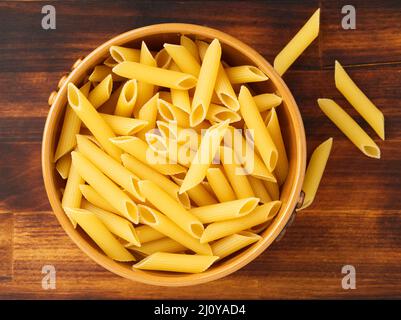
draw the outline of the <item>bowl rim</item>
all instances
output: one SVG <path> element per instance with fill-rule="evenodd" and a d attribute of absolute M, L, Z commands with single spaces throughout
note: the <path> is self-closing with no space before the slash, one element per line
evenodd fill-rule
<path fill-rule="evenodd" d="M 161 286 L 187 286 L 199 284 L 215 280 L 228 275 L 238 270 L 253 260 L 270 246 L 283 230 L 295 209 L 301 191 L 306 165 L 306 143 L 303 122 L 296 102 L 289 89 L 281 77 L 265 59 L 256 51 L 241 41 L 226 33 L 212 28 L 193 24 L 181 23 L 161 23 L 134 29 L 118 35 L 105 42 L 89 53 L 75 69 L 70 73 L 58 92 L 50 108 L 46 121 L 43 134 L 41 155 L 42 161 L 42 173 L 46 192 L 53 211 L 61 226 L 74 243 L 88 256 L 98 264 L 110 271 L 125 278 L 143 283 Z M 280 92 L 287 105 L 291 121 L 291 125 L 296 127 L 295 133 L 296 155 L 297 160 L 295 170 L 295 177 L 287 200 L 280 209 L 286 211 L 281 217 L 275 219 L 268 233 L 259 241 L 224 266 L 219 266 L 198 274 L 186 274 L 174 276 L 164 275 L 138 270 L 132 270 L 121 264 L 112 260 L 88 243 L 73 227 L 63 211 L 54 180 L 55 171 L 51 152 L 52 134 L 55 129 L 55 120 L 59 112 L 62 112 L 64 106 L 62 102 L 66 96 L 68 83 L 78 81 L 86 70 L 92 66 L 93 62 L 108 51 L 109 46 L 119 45 L 153 35 L 175 33 L 186 35 L 193 35 L 210 39 L 215 38 L 239 52 L 253 61 L 263 72 L 267 73 L 276 88 L 281 87 Z"/>

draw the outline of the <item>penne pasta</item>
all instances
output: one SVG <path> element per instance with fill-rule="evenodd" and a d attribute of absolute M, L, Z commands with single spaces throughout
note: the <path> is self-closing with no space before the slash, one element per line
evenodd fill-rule
<path fill-rule="evenodd" d="M 198 50 L 198 53 L 201 61 L 205 60 L 204 59 L 204 57 L 209 46 L 209 44 L 207 42 L 199 40 L 196 40 L 195 42 L 197 46 Z"/>
<path fill-rule="evenodd" d="M 128 247 L 128 249 L 132 249 L 146 255 L 150 255 L 156 253 L 156 252 L 175 253 L 182 252 L 186 250 L 187 250 L 187 248 L 174 240 L 169 238 L 163 238 L 161 239 L 145 243 L 139 247 L 132 246 Z"/>
<path fill-rule="evenodd" d="M 302 189 L 305 194 L 304 201 L 302 206 L 299 210 L 304 209 L 311 205 L 314 199 L 318 189 L 321 180 L 331 151 L 333 139 L 329 138 L 324 142 L 317 147 L 312 154 L 306 171 Z"/>
<path fill-rule="evenodd" d="M 237 122 L 241 120 L 241 116 L 237 113 L 225 107 L 211 103 L 209 106 L 208 113 L 207 111 L 206 119 L 213 123 L 219 123 L 225 121 L 229 121 L 229 123 L 232 123 Z"/>
<path fill-rule="evenodd" d="M 320 14 L 320 9 L 317 9 L 311 17 L 306 23 L 291 40 L 280 52 L 274 59 L 274 68 L 279 75 L 283 75 L 287 70 L 294 62 L 304 51 L 313 41 L 319 34 Z"/>
<path fill-rule="evenodd" d="M 79 174 L 85 181 L 95 189 L 97 193 L 103 197 L 108 202 L 117 209 L 119 215 L 120 215 L 135 223 L 138 223 L 139 219 L 137 206 L 126 193 L 125 193 L 84 156 L 79 152 L 72 152 L 72 164 L 76 167 Z"/>
<path fill-rule="evenodd" d="M 116 159 L 120 160 L 121 150 L 108 140 L 108 139 L 116 136 L 111 129 L 100 115 L 92 105 L 73 83 L 68 83 L 68 100 L 70 105 L 78 116 L 99 142 L 106 152 Z"/>
<path fill-rule="evenodd" d="M 216 199 L 211 195 L 202 183 L 200 183 L 194 187 L 186 191 L 186 192 L 191 200 L 198 206 L 203 206 L 212 204 L 217 203 Z M 179 175 L 176 175 L 171 177 L 177 184 L 181 186 L 184 178 L 180 178 Z"/>
<path fill-rule="evenodd" d="M 335 64 L 335 81 L 336 87 L 348 101 L 376 132 L 383 141 L 385 139 L 384 118 L 383 114 L 359 88 L 347 73 L 338 61 L 336 59 Z"/>
<path fill-rule="evenodd" d="M 139 62 L 140 58 L 140 51 L 141 50 L 137 49 L 128 48 L 120 46 L 111 46 L 109 50 L 111 56 L 117 63 L 121 63 L 125 61 L 138 62 Z"/>
<path fill-rule="evenodd" d="M 185 127 L 189 127 L 189 118 L 188 114 L 176 106 L 166 101 L 159 98 L 157 101 L 158 105 L 158 110 L 160 115 L 165 121 L 169 122 L 176 121 L 179 126 Z"/>
<path fill-rule="evenodd" d="M 215 92 L 219 100 L 229 109 L 235 112 L 239 110 L 240 106 L 236 95 L 228 77 L 221 63 L 220 64 L 216 81 L 215 86 Z"/>
<path fill-rule="evenodd" d="M 171 100 L 172 104 L 176 106 L 186 113 L 190 114 L 191 108 L 191 104 L 188 90 L 172 89 L 170 89 L 171 95 Z M 173 62 L 172 62 L 169 69 L 175 71 L 180 71 L 180 70 L 177 65 Z"/>
<path fill-rule="evenodd" d="M 275 94 L 271 93 L 263 93 L 265 94 L 260 94 L 253 97 L 254 101 L 260 113 L 261 112 L 269 110 L 278 106 L 282 103 L 282 98 Z"/>
<path fill-rule="evenodd" d="M 148 124 L 148 122 L 144 120 L 137 119 L 123 116 L 119 116 L 107 114 L 100 113 L 101 116 L 113 131 L 115 134 L 127 136 L 135 134 L 139 132 L 145 128 Z"/>
<path fill-rule="evenodd" d="M 65 154 L 56 162 L 56 166 L 55 166 L 57 171 L 63 179 L 67 179 L 70 170 L 71 164 L 71 158 L 70 154 Z"/>
<path fill-rule="evenodd" d="M 216 39 L 214 39 L 208 48 L 205 54 L 199 74 L 198 81 L 196 85 L 194 96 L 192 102 L 190 118 L 190 125 L 193 127 L 201 123 L 206 117 L 213 93 L 218 73 L 219 65 L 220 67 L 221 49 L 220 42 Z"/>
<path fill-rule="evenodd" d="M 199 273 L 204 271 L 210 267 L 218 258 L 214 256 L 190 255 L 173 253 L 169 253 L 157 252 L 145 258 L 133 266 L 133 268 L 144 270 L 149 270 L 170 271 L 174 272 L 195 273 Z"/>
<path fill-rule="evenodd" d="M 146 121 L 147 123 L 137 134 L 138 137 L 143 140 L 145 139 L 145 134 L 152 129 L 156 128 L 156 123 L 158 111 L 158 106 L 157 102 L 159 97 L 159 93 L 157 93 L 150 99 L 139 109 L 137 118 L 141 120 Z"/>
<path fill-rule="evenodd" d="M 158 240 L 163 238 L 166 236 L 153 228 L 147 225 L 141 225 L 137 227 L 136 226 L 136 231 L 138 238 L 138 239 L 142 246 L 145 243 Z"/>
<path fill-rule="evenodd" d="M 237 218 L 247 215 L 255 209 L 259 202 L 259 198 L 243 198 L 245 199 L 236 200 L 214 204 L 195 208 L 191 208 L 190 212 L 196 216 L 201 222 L 205 224 L 209 223 Z"/>
<path fill-rule="evenodd" d="M 275 182 L 263 181 L 263 183 L 270 197 L 273 201 L 275 200 L 279 200 L 280 196 L 280 193 L 278 184 Z"/>
<path fill-rule="evenodd" d="M 118 100 L 122 90 L 124 84 L 121 84 L 118 88 L 114 90 L 110 96 L 110 97 L 105 103 L 100 106 L 97 110 L 102 113 L 113 114 L 115 110 Z"/>
<path fill-rule="evenodd" d="M 140 81 L 163 87 L 185 90 L 192 88 L 196 85 L 197 80 L 194 76 L 180 72 L 168 70 L 156 67 L 154 67 L 134 62 L 124 62 L 119 64 L 113 68 L 113 72 L 123 77 L 131 79 L 136 79 Z"/>
<path fill-rule="evenodd" d="M 256 105 L 248 89 L 244 86 L 242 86 L 240 91 L 239 98 L 240 108 L 241 114 L 248 128 L 254 130 L 254 137 L 255 145 L 261 156 L 267 168 L 271 172 L 275 169 L 277 162 L 278 156 L 278 152 L 276 147 L 270 135 L 268 130 L 265 125 Z"/>
<path fill-rule="evenodd" d="M 236 196 L 230 184 L 224 174 L 220 168 L 208 168 L 206 176 L 211 188 L 219 201 L 222 202 L 232 201 L 236 199 Z"/>
<path fill-rule="evenodd" d="M 216 222 L 209 224 L 206 228 L 200 240 L 201 243 L 205 243 L 228 236 L 235 233 L 248 229 L 254 226 L 273 219 L 279 210 L 281 205 L 281 201 L 274 201 L 263 205 L 259 206 L 252 212 L 243 217 L 224 221 Z"/>
<path fill-rule="evenodd" d="M 93 90 L 89 92 L 88 99 L 89 101 L 96 110 L 98 108 L 109 99 L 112 91 L 113 85 L 113 81 L 111 75 L 109 75 L 99 83 Z"/>
<path fill-rule="evenodd" d="M 359 149 L 366 155 L 370 157 L 380 159 L 380 149 L 376 144 L 356 122 L 336 103 L 330 99 L 318 99 L 318 103 L 320 108 L 325 114 L 354 144 Z"/>
<path fill-rule="evenodd" d="M 182 72 L 193 75 L 198 78 L 201 67 L 199 63 L 191 53 L 184 46 L 180 45 L 171 44 L 165 43 L 164 47 L 175 63 L 179 68 Z"/>
<path fill-rule="evenodd" d="M 109 67 L 111 68 L 118 64 L 118 62 L 114 60 L 114 58 L 110 56 L 103 62 L 104 65 Z"/>
<path fill-rule="evenodd" d="M 138 93 L 138 85 L 136 80 L 128 80 L 123 86 L 118 99 L 117 102 L 114 112 L 115 115 L 125 117 L 129 117 L 132 115 L 135 104 L 137 99 Z"/>
<path fill-rule="evenodd" d="M 109 257 L 115 260 L 127 262 L 136 260 L 129 251 L 122 246 L 119 242 L 111 233 L 97 216 L 93 213 L 87 210 L 75 208 L 65 208 L 67 214 L 73 218 L 79 225 L 90 237 L 105 253 Z"/>
<path fill-rule="evenodd" d="M 180 44 L 186 48 L 188 50 L 198 63 L 200 63 L 200 59 L 197 46 L 193 40 L 188 37 L 184 35 L 183 34 L 180 38 Z"/>
<path fill-rule="evenodd" d="M 212 126 L 205 132 L 198 150 L 184 179 L 180 189 L 180 194 L 192 188 L 198 184 L 205 178 L 207 170 L 212 162 L 215 156 L 218 152 L 220 143 L 226 131 L 228 126 L 228 122 L 226 121 L 213 126 Z"/>
<path fill-rule="evenodd" d="M 157 65 L 159 68 L 168 69 L 172 61 L 171 57 L 167 52 L 165 48 L 163 48 L 156 54 L 155 58 Z"/>
<path fill-rule="evenodd" d="M 172 220 L 183 230 L 193 237 L 199 239 L 203 232 L 204 228 L 202 224 L 198 218 L 185 209 L 183 205 L 172 197 L 155 183 L 149 180 L 143 180 L 139 182 L 139 185 L 142 193 L 145 197 L 152 205 L 163 213 Z"/>
<path fill-rule="evenodd" d="M 111 212 L 116 213 L 118 214 L 118 210 L 117 210 L 98 193 L 94 188 L 89 185 L 85 184 L 81 184 L 80 183 L 79 188 L 82 194 L 87 201 L 91 203 L 95 206 L 107 211 Z"/>
<path fill-rule="evenodd" d="M 121 81 L 125 79 L 117 75 L 112 72 L 112 68 L 111 66 L 101 65 L 97 65 L 99 66 L 95 66 L 92 72 L 89 76 L 88 80 L 93 83 L 99 83 L 103 81 L 106 77 L 111 76 L 113 81 Z"/>
<path fill-rule="evenodd" d="M 201 254 L 207 255 L 211 255 L 212 253 L 210 246 L 206 243 L 202 244 L 196 239 L 183 230 L 175 223 L 167 217 L 158 211 L 149 207 L 143 205 L 139 205 L 141 220 L 144 224 L 148 225 L 166 236 L 174 240 L 196 253 Z"/>
<path fill-rule="evenodd" d="M 234 253 L 262 239 L 262 237 L 257 234 L 250 232 L 246 231 L 242 231 L 235 234 L 230 235 L 215 242 L 211 246 L 214 256 L 218 256 L 220 260 Z"/>
<path fill-rule="evenodd" d="M 242 65 L 244 66 L 240 66 L 230 67 L 225 69 L 225 72 L 231 84 L 240 84 L 265 81 L 269 79 L 261 70 L 254 66 L 248 65 Z"/>

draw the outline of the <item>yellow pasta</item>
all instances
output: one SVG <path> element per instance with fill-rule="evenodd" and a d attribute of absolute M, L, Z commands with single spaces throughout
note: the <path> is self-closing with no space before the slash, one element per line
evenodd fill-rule
<path fill-rule="evenodd" d="M 273 219 L 279 210 L 281 205 L 281 201 L 274 201 L 263 205 L 259 206 L 252 212 L 243 217 L 224 221 L 216 222 L 209 224 L 206 228 L 200 240 L 201 243 L 206 243 L 250 228 L 256 225 L 260 224 L 269 220 Z"/>
<path fill-rule="evenodd" d="M 97 111 L 75 85 L 69 82 L 68 87 L 68 100 L 70 105 L 74 110 L 78 116 L 99 142 L 106 152 L 110 154 L 114 158 L 120 160 L 121 150 L 108 140 L 108 139 L 116 136 L 111 129 Z"/>
<path fill-rule="evenodd" d="M 263 93 L 265 94 L 260 94 L 252 97 L 254 98 L 255 103 L 258 108 L 259 112 L 263 112 L 264 111 L 269 110 L 278 106 L 282 103 L 282 98 L 275 94 L 271 93 Z"/>
<path fill-rule="evenodd" d="M 267 117 L 266 122 L 267 128 L 276 148 L 277 148 L 278 154 L 277 164 L 275 168 L 274 173 L 280 186 L 283 184 L 287 176 L 288 172 L 288 160 L 283 139 L 282 136 L 280 126 L 275 108 L 272 108 Z"/>
<path fill-rule="evenodd" d="M 178 89 L 187 90 L 194 87 L 196 84 L 197 80 L 194 76 L 180 72 L 168 70 L 156 67 L 154 67 L 134 62 L 124 62 L 119 64 L 113 68 L 113 72 L 117 74 L 126 78 L 133 79 L 144 82 L 164 87 Z"/>
<path fill-rule="evenodd" d="M 320 108 L 326 115 L 363 153 L 368 156 L 379 159 L 380 157 L 380 149 L 376 144 L 356 122 L 336 103 L 330 99 L 318 99 L 318 103 Z"/>
<path fill-rule="evenodd" d="M 198 50 L 198 53 L 201 61 L 203 61 L 207 50 L 209 45 L 205 41 L 197 40 L 195 42 L 197 46 Z"/>
<path fill-rule="evenodd" d="M 194 96 L 192 102 L 190 120 L 191 128 L 201 123 L 205 119 L 211 100 L 215 85 L 220 64 L 221 52 L 221 47 L 218 40 L 214 39 L 208 48 L 205 54 L 199 74 L 198 81 L 196 85 Z"/>
<path fill-rule="evenodd" d="M 142 244 L 158 240 L 164 238 L 165 236 L 164 234 L 147 225 L 141 225 L 137 227 L 136 226 L 136 231 L 138 238 L 139 242 Z"/>
<path fill-rule="evenodd" d="M 159 97 L 159 93 L 157 93 L 150 99 L 139 109 L 137 118 L 141 120 L 146 121 L 147 123 L 141 131 L 137 133 L 137 135 L 140 139 L 144 140 L 145 138 L 145 134 L 152 129 L 156 127 L 156 123 L 158 111 L 158 104 L 157 102 Z"/>
<path fill-rule="evenodd" d="M 317 37 L 319 33 L 320 15 L 320 9 L 318 9 L 298 32 L 284 48 L 280 52 L 274 59 L 274 68 L 278 73 L 282 76 L 293 63 L 304 51 L 313 41 Z"/>
<path fill-rule="evenodd" d="M 264 185 L 263 180 L 258 179 L 252 176 L 249 176 L 247 177 L 250 184 L 255 195 L 259 198 L 261 203 L 267 203 L 272 201 L 272 199 L 269 194 Z"/>
<path fill-rule="evenodd" d="M 264 181 L 263 182 L 263 183 L 269 195 L 272 200 L 279 200 L 280 196 L 280 193 L 278 184 L 276 182 Z"/>
<path fill-rule="evenodd" d="M 212 253 L 210 246 L 206 243 L 202 244 L 200 243 L 199 239 L 196 239 L 184 231 L 175 223 L 167 217 L 158 211 L 149 207 L 143 205 L 139 205 L 141 220 L 144 224 L 148 225 L 166 236 L 174 240 L 196 253 L 201 254 L 207 255 L 211 255 Z"/>
<path fill-rule="evenodd" d="M 89 76 L 88 80 L 93 83 L 97 83 L 103 81 L 106 77 L 110 75 L 111 76 L 113 81 L 121 81 L 125 79 L 117 75 L 112 72 L 112 67 L 104 65 L 97 65 L 99 66 L 95 66 L 94 70 L 92 72 Z"/>
<path fill-rule="evenodd" d="M 255 145 L 261 156 L 267 168 L 271 172 L 275 169 L 277 162 L 278 156 L 278 152 L 276 147 L 270 135 L 268 130 L 265 125 L 256 105 L 248 89 L 244 86 L 242 86 L 240 91 L 239 98 L 241 114 L 248 128 L 254 130 L 254 137 Z"/>
<path fill-rule="evenodd" d="M 324 142 L 317 147 L 312 154 L 306 171 L 302 189 L 304 191 L 305 195 L 304 201 L 302 207 L 298 210 L 304 209 L 311 205 L 315 197 L 327 163 L 330 153 L 332 146 L 333 139 L 329 138 Z"/>
<path fill-rule="evenodd" d="M 54 158 L 54 162 L 55 162 L 72 150 L 73 150 L 76 145 L 76 139 L 75 135 L 78 134 L 81 126 L 81 120 L 74 111 L 69 104 L 67 104 L 63 124 L 58 142 Z M 79 89 L 85 97 L 88 96 L 91 84 L 88 82 Z"/>
<path fill-rule="evenodd" d="M 134 265 L 133 268 L 144 270 L 152 270 L 167 271 L 189 273 L 199 273 L 204 271 L 210 267 L 218 258 L 214 256 L 190 255 L 173 253 L 169 253 L 157 252 L 145 258 L 139 262 Z"/>
<path fill-rule="evenodd" d="M 261 70 L 254 66 L 248 65 L 242 65 L 244 66 L 240 66 L 230 67 L 225 69 L 226 74 L 231 84 L 239 84 L 265 81 L 269 79 Z"/>
<path fill-rule="evenodd" d="M 118 64 L 118 62 L 114 60 L 114 58 L 110 56 L 107 59 L 106 57 L 106 61 L 105 59 L 103 63 L 106 67 L 107 66 L 111 68 Z"/>
<path fill-rule="evenodd" d="M 245 199 L 236 200 L 214 204 L 195 208 L 191 208 L 190 212 L 196 216 L 201 222 L 205 224 L 213 222 L 227 220 L 237 218 L 244 216 L 248 214 L 255 209 L 259 202 L 259 198 L 243 198 Z"/>
<path fill-rule="evenodd" d="M 140 201 L 144 201 L 145 199 L 143 195 L 141 195 L 138 184 L 139 178 L 118 162 L 104 152 L 88 139 L 85 136 L 77 135 L 78 150 L 90 161 L 108 177 L 117 184 L 123 188 L 136 199 Z"/>
<path fill-rule="evenodd" d="M 339 62 L 335 60 L 335 83 L 337 88 L 349 102 L 366 121 L 372 127 L 382 140 L 385 140 L 384 118 L 383 114 L 359 88 L 346 72 Z"/>
<path fill-rule="evenodd" d="M 113 131 L 115 133 L 119 135 L 132 135 L 137 133 L 144 129 L 147 126 L 148 122 L 144 120 L 137 119 L 123 116 L 119 116 L 107 114 L 99 113 L 105 121 L 110 127 Z"/>
<path fill-rule="evenodd" d="M 79 175 L 101 195 L 104 199 L 117 209 L 119 214 L 131 221 L 138 224 L 139 219 L 137 206 L 126 193 L 125 193 L 84 156 L 78 152 L 72 152 L 72 163 L 77 169 Z"/>
<path fill-rule="evenodd" d="M 75 208 L 65 208 L 67 214 L 73 218 L 79 225 L 92 239 L 105 253 L 109 257 L 118 261 L 123 261 L 127 262 L 136 260 L 129 251 L 122 246 L 119 242 L 111 233 L 97 216 L 93 213 L 87 210 Z"/>
<path fill-rule="evenodd" d="M 141 245 L 141 247 L 130 246 L 128 249 L 132 249 L 146 255 L 150 255 L 157 252 L 173 253 L 182 252 L 186 250 L 187 250 L 187 248 L 174 240 L 169 238 L 164 238 L 157 240 L 146 243 Z"/>
<path fill-rule="evenodd" d="M 165 191 L 152 181 L 147 180 L 143 180 L 139 182 L 139 185 L 142 193 L 145 197 L 152 205 L 163 213 L 172 220 L 183 230 L 195 238 L 199 239 L 203 232 L 204 228 L 202 224 L 198 218 L 185 209 L 183 205 L 172 197 Z"/>
<path fill-rule="evenodd" d="M 172 197 L 178 201 L 186 208 L 190 208 L 190 201 L 187 193 L 179 194 L 179 186 L 165 176 L 138 160 L 134 157 L 128 154 L 122 154 L 122 161 L 125 167 L 129 170 L 135 174 L 142 180 L 148 180 L 152 181 L 160 187 Z"/>
<path fill-rule="evenodd" d="M 118 213 L 118 210 L 115 208 L 100 195 L 94 188 L 89 185 L 83 184 L 79 184 L 79 188 L 82 194 L 87 201 L 100 208 L 107 211 L 115 213 Z"/>
<path fill-rule="evenodd" d="M 206 132 L 203 137 L 199 148 L 195 155 L 195 156 L 180 188 L 180 192 L 184 192 L 192 188 L 198 184 L 203 180 L 206 175 L 207 170 L 212 162 L 215 156 L 218 152 L 220 143 L 226 131 L 228 126 L 228 122 L 226 121 L 210 127 Z"/>
<path fill-rule="evenodd" d="M 95 214 L 103 223 L 110 232 L 122 239 L 129 242 L 129 243 L 139 247 L 141 244 L 139 240 L 134 227 L 131 222 L 120 216 L 97 207 L 87 201 L 84 201 L 81 208 L 87 210 Z"/>
<path fill-rule="evenodd" d="M 189 127 L 189 115 L 178 107 L 166 101 L 159 98 L 157 102 L 158 102 L 158 109 L 159 113 L 164 120 L 168 122 L 175 121 L 176 121 L 179 126 L 185 127 Z"/>
<path fill-rule="evenodd" d="M 191 53 L 184 46 L 165 43 L 164 47 L 175 63 L 179 68 L 182 72 L 190 74 L 198 78 L 201 67 L 199 63 Z"/>
<path fill-rule="evenodd" d="M 69 172 L 71 164 L 71 158 L 70 154 L 64 154 L 56 163 L 56 169 L 57 171 L 63 179 L 67 179 Z"/>
<path fill-rule="evenodd" d="M 235 234 L 230 235 L 215 242 L 211 246 L 214 256 L 218 256 L 220 260 L 221 259 L 225 258 L 233 253 L 242 249 L 262 239 L 262 237 L 254 233 L 246 231 L 242 231 Z"/>
<path fill-rule="evenodd" d="M 98 112 L 110 114 L 114 113 L 115 109 L 117 103 L 124 84 L 121 84 L 118 88 L 114 90 L 110 96 L 110 98 L 97 109 L 99 111 Z"/>
<path fill-rule="evenodd" d="M 191 108 L 191 104 L 188 90 L 172 89 L 170 89 L 171 95 L 171 100 L 172 104 L 176 106 L 186 113 L 190 114 Z M 169 68 L 171 70 L 176 71 L 180 71 L 180 70 L 177 65 L 173 62 L 172 62 Z"/>
<path fill-rule="evenodd" d="M 220 64 L 216 81 L 215 86 L 215 91 L 220 101 L 228 108 L 233 111 L 238 111 L 240 107 L 237 97 L 231 84 L 226 72 L 221 64 Z"/>
<path fill-rule="evenodd" d="M 154 169 L 162 174 L 167 175 L 172 175 L 181 173 L 186 172 L 186 168 L 178 164 L 160 163 L 157 162 L 158 159 L 152 157 L 152 153 L 147 143 L 140 139 L 136 137 L 128 136 L 122 136 L 114 138 L 110 141 L 123 150 Z"/>
<path fill-rule="evenodd" d="M 227 120 L 230 124 L 231 123 L 237 122 L 241 120 L 241 116 L 237 113 L 225 107 L 211 103 L 209 106 L 209 108 L 205 118 L 213 123 L 217 123 L 222 122 Z"/>
<path fill-rule="evenodd" d="M 113 83 L 111 75 L 109 75 L 101 82 L 89 93 L 88 98 L 89 101 L 96 110 L 99 107 L 109 99 L 112 91 Z"/>
<path fill-rule="evenodd" d="M 117 63 L 121 63 L 125 61 L 139 62 L 140 58 L 140 51 L 141 50 L 137 49 L 128 48 L 120 46 L 111 46 L 109 50 L 111 56 Z"/>
<path fill-rule="evenodd" d="M 172 61 L 171 57 L 167 52 L 165 48 L 163 48 L 156 54 L 155 58 L 157 65 L 159 68 L 168 69 Z"/>
<path fill-rule="evenodd" d="M 217 198 L 221 202 L 232 201 L 236 199 L 235 193 L 224 174 L 220 168 L 208 168 L 206 177 L 213 191 Z"/>
<path fill-rule="evenodd" d="M 123 86 L 117 102 L 116 107 L 114 113 L 116 115 L 125 117 L 129 117 L 132 115 L 135 104 L 137 99 L 138 93 L 138 85 L 136 80 L 128 80 Z"/>
<path fill-rule="evenodd" d="M 197 46 L 193 40 L 188 37 L 184 35 L 183 34 L 180 38 L 180 44 L 183 46 L 188 50 L 198 63 L 200 63 L 200 59 Z"/>

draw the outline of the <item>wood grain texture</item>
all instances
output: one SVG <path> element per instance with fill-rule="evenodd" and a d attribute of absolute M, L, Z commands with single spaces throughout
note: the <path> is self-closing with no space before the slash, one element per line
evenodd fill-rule
<path fill-rule="evenodd" d="M 340 1 L 135 1 L 29 1 L 0 1 L 0 151 L 0 298 L 120 298 L 124 299 L 191 298 L 275 299 L 290 298 L 353 298 L 368 297 L 401 298 L 401 90 L 401 39 L 399 35 L 401 24 L 401 3 L 397 1 L 352 1 L 357 11 L 357 30 L 341 30 L 341 6 L 348 3 Z M 301 213 L 281 241 L 274 244 L 251 264 L 226 278 L 194 287 L 180 288 L 160 288 L 131 282 L 102 269 L 81 252 L 63 231 L 50 209 L 42 182 L 40 158 L 40 147 L 43 127 L 48 110 L 47 97 L 56 86 L 59 79 L 79 56 L 85 55 L 109 38 L 132 28 L 163 22 L 189 22 L 217 28 L 237 37 L 257 50 L 270 61 L 319 5 L 322 9 L 321 35 L 283 77 L 299 104 L 305 125 L 309 155 L 318 144 L 329 137 L 334 137 L 333 150 L 314 205 Z M 386 141 L 381 141 L 334 87 L 333 63 L 335 59 L 341 61 L 358 84 L 383 112 L 386 118 Z M 333 98 L 349 112 L 375 140 L 382 150 L 382 159 L 378 161 L 364 157 L 320 111 L 316 103 L 318 97 Z M 41 6 L 52 3 L 57 9 L 57 29 L 52 31 L 41 30 Z M 355 265 L 357 273 L 357 290 L 343 290 L 341 268 L 347 264 Z M 42 265 L 53 264 L 57 271 L 56 290 L 42 290 Z"/>

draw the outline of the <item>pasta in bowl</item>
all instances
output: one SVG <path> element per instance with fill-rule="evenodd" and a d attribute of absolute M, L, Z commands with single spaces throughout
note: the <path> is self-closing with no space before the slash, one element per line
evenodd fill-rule
<path fill-rule="evenodd" d="M 284 82 L 263 57 L 242 42 L 222 32 L 206 27 L 184 24 L 160 24 L 133 30 L 118 36 L 100 46 L 82 60 L 63 82 L 50 110 L 45 127 L 42 151 L 42 165 L 46 190 L 55 215 L 72 240 L 89 256 L 105 268 L 128 279 L 156 285 L 173 286 L 193 285 L 221 278 L 241 268 L 262 253 L 280 234 L 293 214 L 300 194 L 305 168 L 306 147 L 303 125 L 296 103 Z"/>

